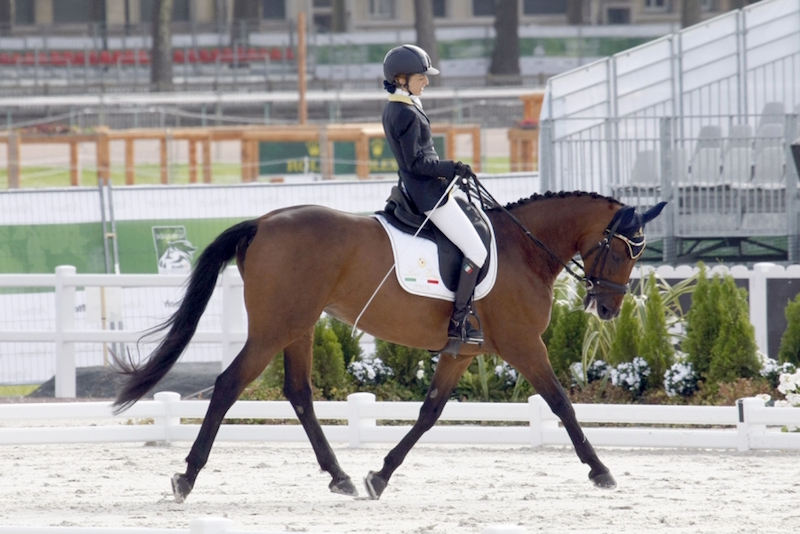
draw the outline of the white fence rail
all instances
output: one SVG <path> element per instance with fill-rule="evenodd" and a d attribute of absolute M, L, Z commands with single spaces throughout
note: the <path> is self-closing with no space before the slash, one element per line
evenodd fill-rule
<path fill-rule="evenodd" d="M 736 407 L 575 404 L 575 410 L 588 438 L 598 446 L 735 449 L 742 451 L 757 449 L 781 449 L 800 450 L 800 433 L 782 431 L 784 427 L 800 427 L 800 409 L 767 407 L 760 398 L 741 399 Z M 160 442 L 193 441 L 199 432 L 200 424 L 185 424 L 182 419 L 202 419 L 210 401 L 182 400 L 176 392 L 161 392 L 151 401 L 141 401 L 122 415 L 114 416 L 108 402 L 28 404 L 0 405 L 0 421 L 105 420 L 107 425 L 81 426 L 0 428 L 0 445 L 117 442 Z M 447 403 L 440 421 L 518 423 L 518 426 L 438 425 L 425 434 L 421 441 L 426 443 L 545 445 L 570 445 L 569 437 L 543 399 L 536 394 L 525 403 Z M 345 401 L 315 402 L 315 411 L 319 419 L 344 421 L 339 425 L 322 425 L 327 440 L 356 448 L 368 443 L 396 444 L 408 431 L 410 426 L 379 425 L 378 421 L 413 421 L 417 419 L 421 402 L 377 402 L 371 393 L 355 393 Z M 225 424 L 220 429 L 217 439 L 228 441 L 305 442 L 307 438 L 303 428 L 296 424 L 261 425 Z M 290 403 L 282 401 L 238 401 L 228 412 L 226 419 L 297 420 Z M 153 420 L 152 424 L 123 424 L 133 419 Z M 624 426 L 591 426 L 611 424 Z"/>
<path fill-rule="evenodd" d="M 35 329 L 3 328 L 0 322 L 0 342 L 43 342 L 55 344 L 55 397 L 76 397 L 76 343 L 136 343 L 144 333 L 135 327 L 126 330 L 90 329 L 85 321 L 76 321 L 80 313 L 76 311 L 78 290 L 91 287 L 116 288 L 168 287 L 179 288 L 187 281 L 184 275 L 131 275 L 77 274 L 72 266 L 60 266 L 54 274 L 16 275 L 0 275 L 0 288 L 54 288 L 55 320 L 47 328 Z M 226 269 L 218 281 L 219 299 L 212 299 L 208 313 L 219 313 L 220 321 L 201 329 L 195 334 L 192 344 L 219 344 L 219 359 L 223 370 L 240 349 L 246 338 L 241 276 L 235 266 Z M 734 278 L 748 281 L 750 304 L 750 319 L 755 328 L 757 345 L 764 354 L 777 352 L 777 346 L 769 347 L 769 332 L 776 329 L 768 323 L 770 301 L 767 286 L 770 280 L 800 280 L 800 265 L 784 267 L 772 264 L 756 264 L 752 270 L 739 265 L 730 269 L 715 266 L 710 273 L 729 272 Z M 686 279 L 697 270 L 688 266 L 674 267 L 664 266 L 655 270 L 657 274 L 666 279 Z M 633 278 L 646 276 L 652 266 L 633 272 Z M 772 302 L 772 306 L 780 306 L 780 315 L 788 302 Z M 126 310 L 133 304 L 125 302 L 118 304 Z M 149 328 L 161 321 L 157 320 L 143 328 Z"/>

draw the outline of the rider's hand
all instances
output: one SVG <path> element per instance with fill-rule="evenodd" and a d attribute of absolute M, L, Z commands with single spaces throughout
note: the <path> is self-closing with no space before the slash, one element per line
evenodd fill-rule
<path fill-rule="evenodd" d="M 474 174 L 470 166 L 459 161 L 454 164 L 455 175 L 464 178 L 468 178 L 474 176 Z"/>

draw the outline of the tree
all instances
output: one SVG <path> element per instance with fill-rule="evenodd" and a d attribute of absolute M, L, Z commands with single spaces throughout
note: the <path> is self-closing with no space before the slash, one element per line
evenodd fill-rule
<path fill-rule="evenodd" d="M 171 31 L 170 25 L 173 6 L 173 0 L 156 0 L 154 4 L 152 37 L 153 45 L 151 56 L 151 91 L 174 91 L 173 81 Z"/>
<path fill-rule="evenodd" d="M 715 385 L 721 383 L 731 383 L 740 378 L 752 378 L 758 376 L 761 368 L 761 364 L 756 354 L 756 348 L 754 328 L 749 319 L 749 308 L 746 290 L 737 287 L 732 276 L 727 275 L 720 280 L 715 279 L 721 289 L 718 310 L 720 314 L 720 327 L 718 336 L 711 351 L 711 361 L 708 372 L 708 381 Z"/>
<path fill-rule="evenodd" d="M 427 52 L 431 59 L 433 66 L 437 68 L 440 66 L 440 61 L 438 49 L 438 44 L 436 40 L 435 31 L 432 0 L 414 0 L 414 6 L 415 28 L 417 36 L 416 44 L 421 48 Z M 433 76 L 429 78 L 430 86 L 437 86 L 441 84 L 441 80 L 439 76 Z"/>
<path fill-rule="evenodd" d="M 686 28 L 692 26 L 701 22 L 701 0 L 681 0 L 681 27 Z"/>
<path fill-rule="evenodd" d="M 571 25 L 579 25 L 583 24 L 583 0 L 567 0 L 567 23 Z"/>
<path fill-rule="evenodd" d="M 640 346 L 640 355 L 648 364 L 651 370 L 649 381 L 651 387 L 658 387 L 663 379 L 665 371 L 670 368 L 674 359 L 674 349 L 670 341 L 667 325 L 665 306 L 654 273 L 651 273 L 648 283 L 647 296 L 645 307 L 646 312 Z"/>
<path fill-rule="evenodd" d="M 779 351 L 778 358 L 781 363 L 788 362 L 800 367 L 800 293 L 786 306 L 784 313 L 787 321 L 787 327 L 782 336 Z"/>
<path fill-rule="evenodd" d="M 322 390 L 322 395 L 329 400 L 337 390 L 341 390 L 345 384 L 345 367 L 342 347 L 334 331 L 324 319 L 315 324 L 313 343 L 313 358 L 312 379 L 315 386 Z"/>
<path fill-rule="evenodd" d="M 719 314 L 717 313 L 718 285 L 713 283 L 707 278 L 705 265 L 701 261 L 699 265 L 700 271 L 692 298 L 692 303 L 687 316 L 686 337 L 682 344 L 682 351 L 687 354 L 687 358 L 700 377 L 705 377 L 710 366 L 711 356 L 711 350 L 716 340 L 720 328 L 719 321 Z"/>
<path fill-rule="evenodd" d="M 639 355 L 639 346 L 642 335 L 642 328 L 637 313 L 637 305 L 636 300 L 632 295 L 628 294 L 624 297 L 619 316 L 616 320 L 616 332 L 609 351 L 608 362 L 610 365 L 615 366 L 625 362 L 631 362 L 633 358 Z"/>
<path fill-rule="evenodd" d="M 520 65 L 520 49 L 518 28 L 519 24 L 519 9 L 518 0 L 495 0 L 495 19 L 494 23 L 495 33 L 495 41 L 489 69 L 489 83 L 497 85 L 521 84 Z"/>

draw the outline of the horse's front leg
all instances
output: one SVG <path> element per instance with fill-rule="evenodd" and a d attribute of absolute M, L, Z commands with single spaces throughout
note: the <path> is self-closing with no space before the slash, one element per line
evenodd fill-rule
<path fill-rule="evenodd" d="M 472 361 L 473 357 L 444 355 L 442 354 L 438 363 L 417 420 L 411 429 L 398 444 L 385 456 L 383 468 L 377 472 L 370 471 L 365 479 L 365 488 L 372 499 L 379 499 L 394 471 L 401 465 L 408 453 L 424 433 L 432 427 L 441 415 L 443 408 L 464 372 Z"/>
<path fill-rule="evenodd" d="M 510 364 L 515 367 L 531 384 L 537 393 L 541 395 L 554 413 L 560 418 L 573 444 L 579 459 L 590 467 L 589 479 L 597 486 L 603 488 L 616 488 L 616 482 L 610 471 L 599 459 L 594 449 L 584 434 L 578 422 L 573 408 L 562 386 L 558 381 L 547 356 L 547 348 L 538 336 L 532 346 L 523 351 L 505 351 L 500 355 Z"/>
<path fill-rule="evenodd" d="M 314 412 L 311 385 L 311 378 L 313 334 L 313 327 L 298 340 L 284 349 L 284 363 L 285 371 L 284 394 L 293 407 L 311 443 L 319 464 L 322 469 L 330 474 L 332 479 L 328 487 L 332 492 L 355 497 L 358 493 L 350 478 L 339 465 L 336 456 L 324 434 L 320 424 Z"/>

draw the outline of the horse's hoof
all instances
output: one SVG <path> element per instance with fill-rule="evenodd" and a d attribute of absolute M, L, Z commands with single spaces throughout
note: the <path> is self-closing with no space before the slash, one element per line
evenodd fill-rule
<path fill-rule="evenodd" d="M 589 477 L 596 487 L 604 489 L 613 489 L 617 487 L 617 484 L 614 478 L 609 471 L 604 473 L 594 475 L 590 473 Z"/>
<path fill-rule="evenodd" d="M 387 485 L 387 481 L 380 477 L 377 473 L 370 471 L 364 481 L 366 490 L 372 500 L 378 500 Z"/>
<path fill-rule="evenodd" d="M 356 488 L 349 477 L 338 481 L 334 480 L 329 484 L 329 488 L 331 492 L 347 496 L 354 497 L 358 497 L 358 492 Z"/>
<path fill-rule="evenodd" d="M 183 503 L 192 489 L 192 485 L 187 480 L 184 475 L 179 474 L 175 474 L 171 480 L 172 487 L 175 500 L 178 503 Z"/>

